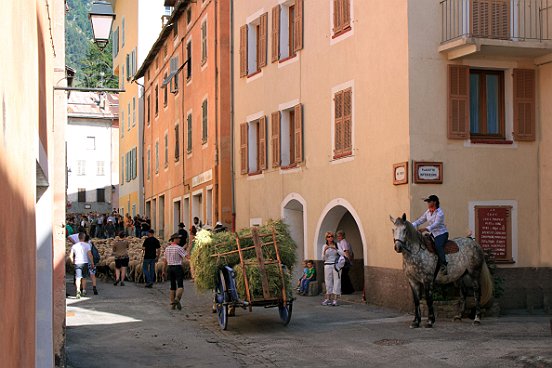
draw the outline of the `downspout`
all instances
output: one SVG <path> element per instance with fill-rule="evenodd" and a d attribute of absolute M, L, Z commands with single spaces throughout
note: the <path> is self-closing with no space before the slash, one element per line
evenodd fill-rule
<path fill-rule="evenodd" d="M 219 175 L 220 165 L 219 166 L 220 145 L 218 128 L 219 130 L 219 116 L 221 112 L 219 105 L 219 89 L 218 44 L 219 46 L 218 37 L 218 23 L 219 1 L 215 0 L 214 3 L 215 8 L 214 23 L 214 28 L 215 34 L 214 41 L 215 45 L 214 50 L 215 56 L 214 54 L 215 61 L 214 65 L 215 69 L 215 130 L 214 128 L 215 136 L 215 160 L 214 164 L 215 168 L 214 179 L 214 187 L 212 190 L 211 206 L 216 206 L 214 211 L 211 209 L 211 217 L 213 212 L 216 212 L 216 221 L 222 221 L 222 213 L 218 214 L 221 207 L 218 202 L 221 197 L 220 192 L 219 193 L 221 186 L 219 180 L 222 175 Z M 210 225 L 214 226 L 213 221 Z M 216 195 L 216 199 L 212 197 Z"/>
<path fill-rule="evenodd" d="M 231 109 L 230 114 L 231 132 L 230 130 L 231 138 L 231 189 L 232 211 L 232 232 L 236 232 L 236 221 L 235 198 L 235 171 L 234 148 L 234 76 L 234 5 L 234 1 L 230 0 L 230 80 L 231 84 L 230 99 L 231 99 L 230 106 Z"/>

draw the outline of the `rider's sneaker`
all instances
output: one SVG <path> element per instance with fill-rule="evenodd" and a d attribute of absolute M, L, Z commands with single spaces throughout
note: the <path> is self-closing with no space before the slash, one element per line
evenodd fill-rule
<path fill-rule="evenodd" d="M 327 306 L 331 305 L 331 301 L 327 299 L 326 299 L 321 303 L 323 306 Z"/>

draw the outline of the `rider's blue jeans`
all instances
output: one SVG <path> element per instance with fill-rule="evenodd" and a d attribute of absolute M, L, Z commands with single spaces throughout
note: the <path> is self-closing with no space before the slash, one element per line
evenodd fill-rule
<path fill-rule="evenodd" d="M 449 237 L 449 233 L 447 232 L 445 233 L 440 235 L 436 237 L 434 241 L 435 243 L 436 250 L 438 255 L 440 264 L 445 265 L 447 264 L 445 257 L 445 252 L 444 247 Z"/>

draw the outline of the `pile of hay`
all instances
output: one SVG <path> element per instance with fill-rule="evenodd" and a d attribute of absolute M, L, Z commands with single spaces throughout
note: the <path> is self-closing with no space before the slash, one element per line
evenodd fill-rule
<path fill-rule="evenodd" d="M 218 270 L 221 266 L 226 265 L 233 267 L 236 272 L 236 278 L 238 290 L 243 298 L 245 291 L 242 268 L 238 253 L 220 257 L 212 257 L 213 254 L 219 254 L 237 249 L 235 235 L 229 232 L 213 233 L 202 229 L 196 236 L 191 256 L 191 263 L 194 273 L 196 286 L 200 289 L 214 289 Z M 260 227 L 259 234 L 272 233 L 272 227 L 276 229 L 276 239 L 282 264 L 286 266 L 288 273 L 290 273 L 296 261 L 296 245 L 290 235 L 287 225 L 280 221 L 271 221 L 267 225 Z M 247 266 L 247 274 L 253 298 L 262 297 L 262 287 L 259 269 L 254 266 Z M 279 271 L 277 265 L 266 265 L 271 293 L 276 296 L 280 296 L 282 286 Z M 241 248 L 253 246 L 253 241 L 250 237 L 251 229 L 247 228 L 238 232 Z M 275 260 L 276 256 L 273 245 L 262 247 L 265 260 Z M 253 248 L 242 253 L 246 264 L 256 263 L 256 254 Z M 291 276 L 285 275 L 286 288 L 291 291 Z M 268 243 L 267 237 L 263 239 Z"/>
<path fill-rule="evenodd" d="M 264 298 L 262 286 L 260 268 L 256 262 L 253 264 L 246 264 L 246 271 L 252 300 Z M 269 284 L 269 290 L 272 297 L 282 298 L 282 284 L 278 265 L 274 264 L 270 264 L 265 266 Z M 236 273 L 236 286 L 241 299 L 247 299 L 246 294 L 245 283 L 243 275 L 243 268 L 241 264 L 239 264 L 233 267 Z M 292 298 L 291 275 L 285 268 L 284 273 L 284 282 L 286 286 L 287 298 Z"/>

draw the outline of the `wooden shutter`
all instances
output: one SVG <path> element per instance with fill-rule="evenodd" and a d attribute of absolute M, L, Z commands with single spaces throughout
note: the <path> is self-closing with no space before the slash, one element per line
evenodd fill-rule
<path fill-rule="evenodd" d="M 348 29 L 350 26 L 351 21 L 350 16 L 350 7 L 351 5 L 350 0 L 340 0 L 342 1 L 341 12 L 341 20 L 340 25 L 341 23 L 341 29 L 344 30 Z"/>
<path fill-rule="evenodd" d="M 267 160 L 266 155 L 267 151 L 266 138 L 267 134 L 266 121 L 266 117 L 264 116 L 259 119 L 259 146 L 258 144 L 259 149 L 258 156 L 259 170 L 267 170 Z"/>
<path fill-rule="evenodd" d="M 506 39 L 510 39 L 510 0 L 492 0 L 490 6 L 490 22 L 491 38 Z"/>
<path fill-rule="evenodd" d="M 267 42 L 268 20 L 268 12 L 261 15 L 260 19 L 259 34 L 258 33 L 259 41 L 258 43 L 259 47 L 258 53 L 259 57 L 258 64 L 258 69 L 259 69 L 267 65 Z"/>
<path fill-rule="evenodd" d="M 272 48 L 272 57 L 271 61 L 276 63 L 279 59 L 279 49 L 280 27 L 280 6 L 278 5 L 272 8 L 272 44 L 271 42 Z"/>
<path fill-rule="evenodd" d="M 247 76 L 248 72 L 247 63 L 247 47 L 248 49 L 247 40 L 247 25 L 243 25 L 245 26 L 240 27 L 240 49 L 239 54 L 240 52 L 240 77 L 244 77 Z"/>
<path fill-rule="evenodd" d="M 535 91 L 536 87 L 535 82 L 535 71 L 530 69 L 514 69 L 513 77 L 514 101 L 514 138 L 518 141 L 534 141 L 536 137 L 535 108 Z"/>
<path fill-rule="evenodd" d="M 343 148 L 343 155 L 348 155 L 352 153 L 352 88 L 349 88 L 343 91 Z"/>
<path fill-rule="evenodd" d="M 241 123 L 240 126 L 240 156 L 241 170 L 241 174 L 248 174 L 248 123 Z"/>
<path fill-rule="evenodd" d="M 333 30 L 334 34 L 340 33 L 342 29 L 341 24 L 341 12 L 342 0 L 333 0 Z"/>
<path fill-rule="evenodd" d="M 334 96 L 334 142 L 334 158 L 342 156 L 343 150 L 343 91 L 338 91 Z"/>
<path fill-rule="evenodd" d="M 469 138 L 469 67 L 462 65 L 448 65 L 448 102 L 447 106 L 448 120 L 448 139 L 465 139 Z"/>
<path fill-rule="evenodd" d="M 490 0 L 472 0 L 471 3 L 472 16 L 471 17 L 471 25 L 472 35 L 476 37 L 489 37 L 489 16 Z"/>
<path fill-rule="evenodd" d="M 303 48 L 303 0 L 295 0 L 295 6 L 294 29 L 294 44 L 293 46 L 295 53 Z"/>
<path fill-rule="evenodd" d="M 303 136 L 302 138 L 303 130 L 302 107 L 301 103 L 294 106 L 294 163 L 298 164 L 303 161 Z"/>
<path fill-rule="evenodd" d="M 277 111 L 272 113 L 271 118 L 271 135 L 272 157 L 272 167 L 280 167 L 280 156 L 281 158 L 280 149 L 280 113 L 281 112 Z"/>

